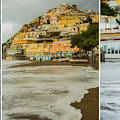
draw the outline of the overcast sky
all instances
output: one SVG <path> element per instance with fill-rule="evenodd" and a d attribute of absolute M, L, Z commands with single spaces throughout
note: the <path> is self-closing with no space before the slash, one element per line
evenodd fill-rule
<path fill-rule="evenodd" d="M 99 0 L 2 0 L 2 43 L 6 42 L 6 41 L 21 29 L 24 24 L 28 24 L 29 23 L 35 18 L 44 14 L 50 9 L 56 8 L 64 2 L 66 2 L 70 5 L 76 4 L 78 9 L 91 9 L 96 12 L 99 12 Z"/>

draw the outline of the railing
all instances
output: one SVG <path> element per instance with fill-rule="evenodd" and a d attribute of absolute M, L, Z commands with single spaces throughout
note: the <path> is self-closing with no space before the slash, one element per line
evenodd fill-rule
<path fill-rule="evenodd" d="M 102 34 L 107 33 L 120 33 L 120 32 L 119 28 L 110 28 L 106 29 L 100 29 L 100 33 Z"/>

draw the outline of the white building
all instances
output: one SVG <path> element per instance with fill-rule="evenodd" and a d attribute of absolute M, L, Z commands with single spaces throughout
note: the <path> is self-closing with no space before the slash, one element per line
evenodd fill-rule
<path fill-rule="evenodd" d="M 101 53 L 103 50 L 105 53 L 105 61 L 119 61 L 120 63 L 120 36 L 115 36 L 113 37 L 101 37 L 100 46 Z"/>
<path fill-rule="evenodd" d="M 105 16 L 101 15 L 100 20 L 100 33 L 115 33 L 120 32 L 120 26 L 116 21 L 116 19 L 120 20 L 119 16 L 120 18 L 119 14 L 117 17 L 107 16 Z"/>
<path fill-rule="evenodd" d="M 108 3 L 109 6 L 113 8 L 120 7 L 120 0 L 109 0 Z"/>

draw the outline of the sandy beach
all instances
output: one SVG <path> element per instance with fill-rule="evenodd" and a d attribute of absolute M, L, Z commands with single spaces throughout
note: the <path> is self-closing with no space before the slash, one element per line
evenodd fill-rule
<path fill-rule="evenodd" d="M 90 92 L 84 96 L 84 98 L 80 101 L 82 102 L 76 102 L 71 104 L 71 106 L 75 107 L 76 109 L 80 109 L 82 112 L 83 116 L 81 120 L 99 120 L 99 89 L 98 87 L 96 88 L 92 88 L 88 90 Z M 22 116 L 15 115 L 11 115 L 11 118 L 25 119 L 36 120 L 51 120 L 47 118 L 39 118 L 39 116 L 36 116 L 32 115 L 28 116 L 20 115 Z"/>
<path fill-rule="evenodd" d="M 29 63 L 22 64 L 18 65 L 11 66 L 10 68 L 15 67 L 24 67 L 37 66 L 49 66 L 56 65 L 54 66 L 58 65 L 62 65 L 69 66 L 67 65 L 72 66 L 80 66 L 87 67 L 92 65 L 89 63 L 77 63 L 65 62 L 51 61 L 53 60 L 49 61 L 41 61 L 43 62 L 37 61 L 32 61 Z"/>
<path fill-rule="evenodd" d="M 82 98 L 81 102 L 77 102 L 70 104 L 77 109 L 81 109 L 81 111 L 83 115 L 82 119 L 80 120 L 99 120 L 99 88 L 98 87 L 96 88 L 89 89 L 89 93 L 85 95 L 83 99 Z"/>
<path fill-rule="evenodd" d="M 8 118 L 15 119 L 19 119 L 42 120 L 77 120 L 81 120 L 81 116 L 83 120 L 98 120 L 99 116 L 98 117 L 99 109 L 99 90 L 100 89 L 96 88 L 98 85 L 98 74 L 96 70 L 92 70 L 92 69 L 93 68 L 84 66 L 84 64 L 78 65 L 71 65 L 71 63 L 67 62 L 52 62 L 44 61 L 40 62 L 22 61 L 11 62 L 11 64 L 8 63 L 10 62 L 4 61 L 3 72 L 3 116 L 4 120 L 7 120 Z M 12 77 L 11 74 L 15 74 Z M 79 101 L 77 102 L 73 103 L 75 102 L 73 101 Z M 89 88 L 93 88 L 94 89 L 89 89 Z M 14 87 L 14 91 L 13 93 L 13 89 Z M 23 111 L 24 108 L 24 113 Z"/>
<path fill-rule="evenodd" d="M 84 96 L 84 98 L 80 101 L 82 102 L 77 102 L 70 104 L 77 109 L 80 109 L 81 110 L 83 115 L 82 120 L 87 120 L 89 119 L 94 120 L 98 120 L 99 118 L 99 88 L 92 88 L 88 90 L 90 92 Z M 76 63 L 78 64 L 74 63 L 66 62 L 48 61 L 41 61 L 43 62 L 37 61 L 32 62 L 27 64 L 23 64 L 19 65 L 11 66 L 11 68 L 18 67 L 34 66 L 45 66 L 60 65 L 64 65 L 77 66 L 81 66 L 86 67 L 90 66 L 90 63 Z M 46 119 L 47 118 L 43 119 L 46 120 Z"/>

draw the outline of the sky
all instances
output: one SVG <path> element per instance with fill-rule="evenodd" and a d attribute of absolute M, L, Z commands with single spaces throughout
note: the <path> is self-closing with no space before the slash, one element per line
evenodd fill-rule
<path fill-rule="evenodd" d="M 70 6 L 74 4 L 76 4 L 78 9 L 91 9 L 96 12 L 99 12 L 99 0 L 2 0 L 2 43 L 6 42 L 11 37 L 21 29 L 24 24 L 28 24 L 35 18 L 45 14 L 49 9 L 57 8 L 60 5 L 64 2 L 67 2 Z"/>

